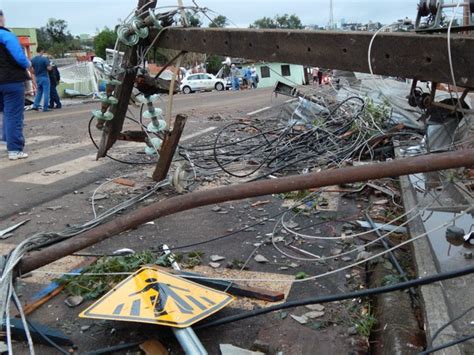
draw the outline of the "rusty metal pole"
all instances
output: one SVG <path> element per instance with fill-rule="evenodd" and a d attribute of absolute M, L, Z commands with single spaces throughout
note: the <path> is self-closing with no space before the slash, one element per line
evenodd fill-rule
<path fill-rule="evenodd" d="M 446 153 L 433 154 L 354 167 L 347 167 L 302 175 L 227 186 L 182 195 L 160 201 L 127 214 L 72 238 L 26 256 L 19 265 L 18 272 L 23 273 L 31 271 L 125 231 L 158 218 L 195 208 L 223 202 L 292 191 L 349 183 L 353 183 L 362 181 L 456 168 L 474 165 L 474 148 Z"/>

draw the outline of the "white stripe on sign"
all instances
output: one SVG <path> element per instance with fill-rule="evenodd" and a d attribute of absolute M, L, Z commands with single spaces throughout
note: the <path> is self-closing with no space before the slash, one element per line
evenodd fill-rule
<path fill-rule="evenodd" d="M 267 106 L 267 107 L 262 108 L 258 110 L 248 113 L 246 114 L 249 116 L 251 116 L 265 111 L 270 109 L 272 107 Z"/>
<path fill-rule="evenodd" d="M 218 127 L 210 127 L 205 129 L 194 133 L 189 135 L 184 136 L 180 141 L 183 142 L 196 137 L 212 131 L 216 129 Z"/>
<path fill-rule="evenodd" d="M 89 155 L 60 164 L 48 167 L 41 170 L 24 175 L 10 180 L 12 182 L 17 182 L 41 185 L 48 185 L 85 172 L 90 169 L 92 169 L 105 164 L 107 160 L 96 161 L 96 155 Z"/>
<path fill-rule="evenodd" d="M 41 142 L 51 141 L 60 138 L 60 136 L 51 136 L 46 135 L 42 136 L 28 137 L 25 138 L 26 144 L 27 146 L 32 144 L 43 143 Z"/>
<path fill-rule="evenodd" d="M 56 155 L 62 154 L 68 151 L 89 146 L 93 148 L 92 144 L 90 140 L 85 140 L 85 141 L 74 143 L 59 144 L 52 146 L 50 146 L 35 150 L 30 150 L 27 145 L 25 150 L 29 155 L 28 159 L 20 160 L 10 161 L 6 155 L 0 158 L 0 170 L 22 164 L 28 164 L 34 161 L 50 157 Z"/>

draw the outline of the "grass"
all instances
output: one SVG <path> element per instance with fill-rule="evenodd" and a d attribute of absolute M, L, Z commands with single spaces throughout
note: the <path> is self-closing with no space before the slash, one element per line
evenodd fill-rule
<path fill-rule="evenodd" d="M 118 283 L 130 275 L 112 275 L 118 273 L 132 273 L 138 270 L 144 265 L 151 264 L 166 267 L 171 267 L 169 256 L 165 255 L 159 256 L 149 251 L 123 256 L 104 257 L 100 259 L 95 263 L 87 267 L 82 270 L 82 275 L 66 275 L 60 278 L 54 280 L 57 284 L 65 286 L 65 291 L 71 295 L 78 295 L 88 299 L 95 299 L 101 296 L 107 292 Z M 194 251 L 187 254 L 181 254 L 173 255 L 175 260 L 180 263 L 184 268 L 192 268 L 202 263 L 203 252 Z"/>

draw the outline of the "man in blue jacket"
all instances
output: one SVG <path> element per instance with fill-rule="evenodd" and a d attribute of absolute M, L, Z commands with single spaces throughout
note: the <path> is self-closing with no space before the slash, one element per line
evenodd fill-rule
<path fill-rule="evenodd" d="M 35 76 L 37 89 L 37 93 L 32 107 L 33 110 L 38 111 L 41 100 L 44 95 L 43 106 L 43 111 L 49 111 L 50 87 L 50 82 L 49 73 L 52 69 L 49 59 L 45 56 L 45 52 L 43 48 L 39 47 L 37 49 L 38 55 L 33 58 L 31 63 Z"/>
<path fill-rule="evenodd" d="M 4 27 L 5 23 L 4 15 L 2 10 L 0 10 L 0 107 L 3 111 L 3 138 L 7 144 L 8 156 L 10 160 L 25 159 L 29 155 L 23 152 L 24 144 L 23 128 L 24 112 L 24 105 L 25 81 L 29 79 L 27 70 L 31 65 L 22 48 L 16 36 Z"/>

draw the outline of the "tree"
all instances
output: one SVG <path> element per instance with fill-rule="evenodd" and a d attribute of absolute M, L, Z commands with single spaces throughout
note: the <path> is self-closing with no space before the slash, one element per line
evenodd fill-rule
<path fill-rule="evenodd" d="M 215 17 L 209 25 L 210 28 L 223 28 L 227 26 L 228 24 L 228 18 L 222 15 L 217 15 L 219 16 Z"/>
<path fill-rule="evenodd" d="M 117 35 L 115 31 L 106 27 L 104 29 L 98 32 L 94 39 L 94 49 L 96 56 L 100 57 L 105 59 L 106 55 L 106 48 L 114 48 L 117 39 Z"/>
<path fill-rule="evenodd" d="M 202 25 L 202 23 L 199 17 L 195 14 L 190 11 L 186 11 L 186 15 L 188 24 L 190 27 L 201 27 Z"/>
<path fill-rule="evenodd" d="M 277 28 L 277 26 L 275 22 L 272 18 L 267 17 L 263 17 L 263 18 L 256 20 L 251 26 L 250 24 L 250 28 L 265 29 L 272 29 Z"/>
<path fill-rule="evenodd" d="M 67 39 L 72 38 L 71 34 L 67 29 L 68 25 L 65 20 L 59 19 L 50 18 L 47 23 L 45 28 L 46 32 L 53 43 L 64 43 Z"/>
<path fill-rule="evenodd" d="M 269 29 L 303 29 L 304 27 L 300 19 L 297 15 L 293 14 L 291 15 L 285 14 L 283 15 L 276 15 L 274 18 L 264 17 L 255 21 L 254 23 L 250 25 L 250 28 Z"/>

